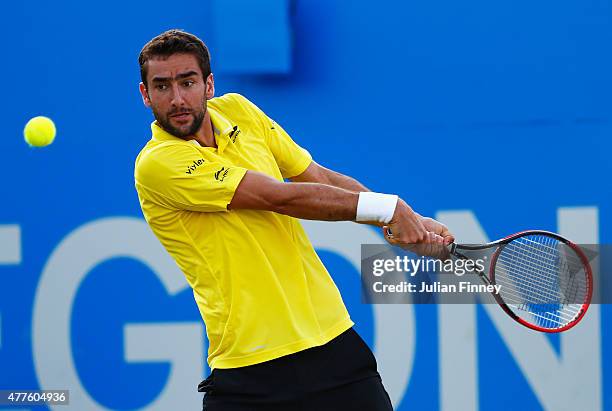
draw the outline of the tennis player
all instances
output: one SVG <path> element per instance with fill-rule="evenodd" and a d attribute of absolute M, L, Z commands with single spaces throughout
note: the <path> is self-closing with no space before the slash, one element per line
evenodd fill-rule
<path fill-rule="evenodd" d="M 204 410 L 216 411 L 301 410 L 392 410 L 391 400 L 383 387 L 373 353 L 355 331 L 338 289 L 318 257 L 298 219 L 350 221 L 389 227 L 394 235 L 387 240 L 394 244 L 452 242 L 452 236 L 445 226 L 431 219 L 424 219 L 395 195 L 372 193 L 355 180 L 321 166 L 278 125 L 246 98 L 236 93 L 214 98 L 214 81 L 207 48 L 195 35 L 172 29 L 150 40 L 139 54 L 141 77 L 140 90 L 145 105 L 153 110 L 152 137 L 135 160 L 135 183 L 144 217 L 159 240 L 184 272 L 206 326 L 209 343 L 208 361 L 212 372 L 198 387 L 204 394 Z"/>

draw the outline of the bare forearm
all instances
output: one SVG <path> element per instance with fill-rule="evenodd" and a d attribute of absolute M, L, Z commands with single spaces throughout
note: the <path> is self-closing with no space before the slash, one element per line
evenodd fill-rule
<path fill-rule="evenodd" d="M 357 193 L 328 185 L 315 183 L 284 183 L 284 188 L 285 194 L 281 203 L 277 204 L 274 211 L 283 214 L 302 219 L 330 221 L 354 221 L 356 217 L 357 204 L 359 197 Z"/>
<path fill-rule="evenodd" d="M 313 161 L 303 173 L 297 176 L 291 178 L 292 181 L 297 182 L 308 182 L 325 184 L 344 189 L 350 191 L 360 193 L 358 192 L 371 191 L 355 179 L 324 167 Z"/>
<path fill-rule="evenodd" d="M 347 190 L 355 192 L 360 192 L 371 191 L 354 178 L 345 175 L 331 170 L 328 170 L 327 176 L 329 181 L 329 184 Z"/>
<path fill-rule="evenodd" d="M 355 221 L 359 197 L 358 193 L 320 183 L 288 183 L 278 181 L 264 174 L 253 171 L 248 171 L 240 183 L 228 208 L 233 209 L 247 209 L 271 211 L 303 219 L 331 221 Z"/>

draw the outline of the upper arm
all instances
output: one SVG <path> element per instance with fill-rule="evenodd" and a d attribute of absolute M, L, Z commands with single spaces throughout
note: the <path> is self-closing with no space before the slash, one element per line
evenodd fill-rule
<path fill-rule="evenodd" d="M 197 149 L 179 144 L 175 144 L 167 147 L 160 148 L 150 153 L 139 161 L 136 167 L 135 174 L 136 185 L 140 196 L 168 208 L 204 212 L 226 211 L 229 204 L 240 182 L 246 173 L 247 169 L 204 159 Z"/>

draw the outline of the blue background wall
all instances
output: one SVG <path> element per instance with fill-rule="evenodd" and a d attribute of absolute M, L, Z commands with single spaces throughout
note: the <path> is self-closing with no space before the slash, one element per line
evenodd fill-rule
<path fill-rule="evenodd" d="M 451 218 L 458 234 L 470 235 L 468 216 L 472 214 L 490 239 L 531 227 L 558 231 L 563 223 L 583 241 L 612 241 L 611 131 L 612 109 L 611 6 L 609 1 L 436 1 L 422 2 L 364 1 L 264 1 L 261 6 L 289 19 L 291 38 L 261 36 L 263 44 L 271 44 L 280 59 L 276 68 L 262 68 L 220 48 L 237 35 L 257 36 L 259 24 L 266 26 L 266 20 L 232 15 L 221 1 L 171 3 L 154 0 L 140 4 L 125 2 L 29 2 L 4 5 L 2 53 L 0 59 L 2 137 L 0 141 L 0 173 L 3 183 L 0 226 L 19 235 L 1 237 L 3 250 L 19 248 L 19 256 L 0 263 L 0 389 L 75 388 L 50 384 L 39 357 L 57 358 L 57 381 L 63 381 L 60 348 L 39 338 L 35 330 L 37 297 L 46 295 L 39 312 L 56 310 L 53 295 L 62 295 L 63 280 L 47 282 L 57 288 L 42 290 L 41 276 L 62 243 L 73 231 L 110 218 L 142 218 L 133 184 L 133 160 L 149 137 L 152 117 L 139 98 L 137 54 L 144 43 L 163 30 L 178 27 L 201 36 L 210 46 L 218 94 L 237 92 L 244 94 L 285 127 L 321 164 L 353 176 L 375 191 L 398 193 L 422 214 Z M 168 294 L 147 263 L 119 251 L 90 269 L 79 284 L 70 307 L 69 350 L 80 383 L 97 405 L 73 405 L 71 409 L 154 409 L 173 372 L 170 360 L 126 361 L 125 324 L 198 324 L 199 317 L 189 289 Z M 507 341 L 522 341 L 503 333 L 486 309 L 475 310 L 478 327 L 468 321 L 465 330 L 476 333 L 478 363 L 475 374 L 478 400 L 465 403 L 480 409 L 563 409 L 531 379 Z M 464 409 L 444 401 L 453 395 L 443 376 L 451 363 L 444 357 L 439 308 L 415 306 L 413 339 L 394 343 L 412 345 L 409 379 L 395 395 L 397 409 Z M 601 353 L 596 366 L 586 369 L 565 361 L 560 337 L 545 337 L 568 375 L 582 375 L 598 381 L 574 381 L 574 389 L 598 396 L 597 400 L 564 404 L 570 409 L 585 403 L 597 409 L 611 409 L 610 307 L 595 310 L 593 328 L 573 330 L 572 350 Z M 320 246 L 320 253 L 340 287 L 360 332 L 376 350 L 375 308 L 360 304 L 355 263 L 340 252 Z M 54 118 L 59 132 L 55 144 L 41 151 L 28 148 L 22 140 L 22 127 L 30 117 L 43 114 Z M 103 249 L 109 237 L 101 236 L 86 247 Z M 186 380 L 185 391 L 194 392 L 198 377 Z M 323 239 L 328 228 L 317 226 L 312 236 Z M 351 239 L 357 248 L 371 233 Z M 139 239 L 116 229 L 117 238 Z M 563 210 L 575 211 L 571 220 L 563 220 Z M 204 361 L 194 351 L 191 361 Z"/>

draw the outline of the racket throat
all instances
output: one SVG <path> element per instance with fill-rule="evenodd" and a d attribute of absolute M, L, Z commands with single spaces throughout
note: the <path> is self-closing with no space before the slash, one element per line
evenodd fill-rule
<path fill-rule="evenodd" d="M 477 270 L 476 272 L 481 279 L 485 284 L 489 286 L 493 285 L 493 284 L 485 273 Z"/>
<path fill-rule="evenodd" d="M 448 248 L 449 252 L 456 257 L 460 259 L 467 260 L 471 260 L 470 258 L 463 254 L 458 251 L 457 246 L 454 242 L 448 246 Z M 488 276 L 482 271 L 475 269 L 476 273 L 487 286 L 493 285 Z"/>

